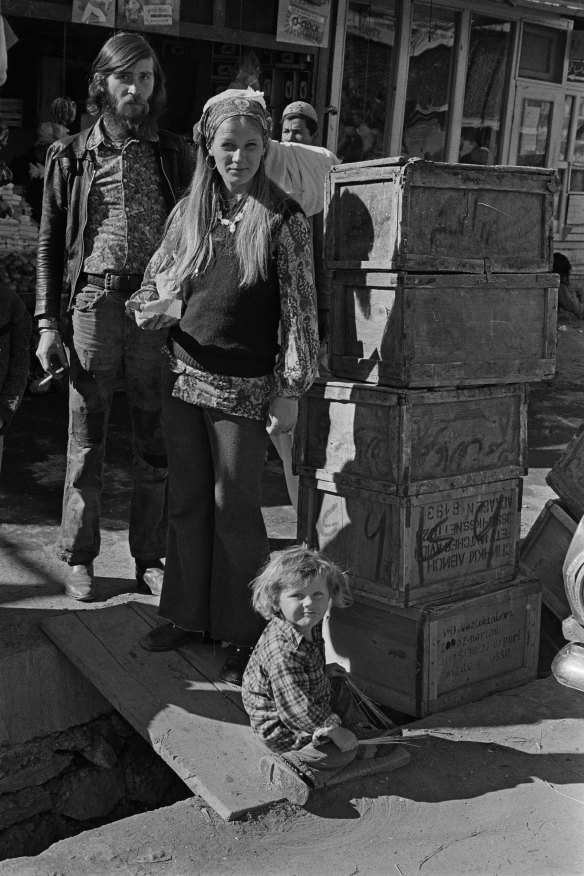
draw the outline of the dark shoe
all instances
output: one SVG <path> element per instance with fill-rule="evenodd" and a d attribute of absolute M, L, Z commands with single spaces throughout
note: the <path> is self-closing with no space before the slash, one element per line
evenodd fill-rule
<path fill-rule="evenodd" d="M 161 560 L 143 561 L 136 559 L 136 579 L 138 592 L 149 593 L 158 597 L 161 592 L 164 574 L 164 565 Z"/>
<path fill-rule="evenodd" d="M 244 672 L 252 652 L 254 648 L 237 647 L 233 647 L 230 655 L 226 660 L 220 673 L 220 680 L 239 686 L 241 686 Z"/>
<path fill-rule="evenodd" d="M 261 758 L 259 767 L 261 774 L 267 782 L 282 792 L 289 801 L 298 805 L 304 805 L 308 802 L 312 789 L 296 771 L 283 760 L 275 757 L 266 756 Z"/>
<path fill-rule="evenodd" d="M 70 565 L 65 583 L 65 595 L 78 601 L 92 601 L 95 595 L 94 577 L 93 563 Z"/>
<path fill-rule="evenodd" d="M 152 651 L 166 651 L 175 649 L 192 641 L 200 640 L 201 634 L 196 632 L 184 630 L 171 623 L 167 623 L 153 629 L 140 640 L 140 645 L 147 650 Z"/>

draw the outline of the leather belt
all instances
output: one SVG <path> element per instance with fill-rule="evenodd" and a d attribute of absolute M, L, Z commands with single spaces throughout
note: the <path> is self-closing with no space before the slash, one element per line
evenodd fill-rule
<path fill-rule="evenodd" d="M 142 275 L 130 274 L 107 273 L 101 274 L 81 274 L 82 283 L 98 286 L 109 291 L 133 292 L 140 288 L 142 281 Z"/>

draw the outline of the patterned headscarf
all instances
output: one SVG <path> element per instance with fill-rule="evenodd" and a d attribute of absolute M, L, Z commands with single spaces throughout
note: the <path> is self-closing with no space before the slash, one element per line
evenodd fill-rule
<path fill-rule="evenodd" d="M 200 133 L 204 138 L 207 148 L 210 148 L 219 126 L 226 120 L 233 117 L 244 116 L 251 118 L 258 124 L 262 131 L 265 146 L 270 136 L 271 130 L 271 117 L 267 110 L 262 92 L 249 88 L 245 89 L 229 89 L 214 96 L 207 101 L 203 109 L 203 113 L 197 127 Z"/>

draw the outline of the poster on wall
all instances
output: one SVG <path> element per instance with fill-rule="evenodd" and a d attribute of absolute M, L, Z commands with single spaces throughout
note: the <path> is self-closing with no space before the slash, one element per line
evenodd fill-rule
<path fill-rule="evenodd" d="M 331 0 L 279 0 L 276 39 L 281 42 L 291 43 L 314 46 L 324 48 L 328 46 L 329 27 L 331 8 Z"/>
<path fill-rule="evenodd" d="M 78 23 L 101 26 L 111 28 L 115 28 L 115 15 L 116 7 L 115 0 L 73 0 L 72 11 L 72 21 Z"/>
<path fill-rule="evenodd" d="M 124 29 L 132 29 L 158 31 L 166 33 L 179 33 L 180 10 L 180 0 L 166 0 L 162 3 L 157 0 L 118 0 L 117 27 Z"/>

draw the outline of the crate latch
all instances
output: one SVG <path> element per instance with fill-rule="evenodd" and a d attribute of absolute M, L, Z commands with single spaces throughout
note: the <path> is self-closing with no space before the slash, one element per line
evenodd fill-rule
<path fill-rule="evenodd" d="M 489 257 L 485 257 L 484 260 L 484 273 L 488 282 L 490 279 L 492 271 L 491 261 Z"/>

